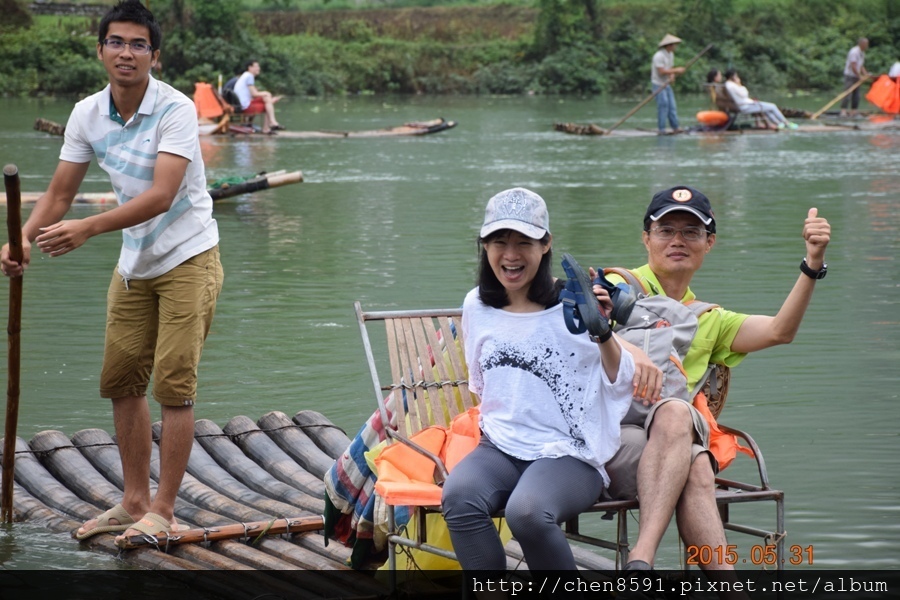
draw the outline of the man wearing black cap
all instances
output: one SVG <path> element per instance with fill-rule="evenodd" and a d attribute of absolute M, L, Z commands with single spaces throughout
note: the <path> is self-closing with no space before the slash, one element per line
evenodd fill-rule
<path fill-rule="evenodd" d="M 643 427 L 623 425 L 620 451 L 606 466 L 611 479 L 610 496 L 617 499 L 640 497 L 640 533 L 624 570 L 628 571 L 649 569 L 672 514 L 676 514 L 680 533 L 686 544 L 714 548 L 725 547 L 727 543 L 715 501 L 714 479 L 718 464 L 708 449 L 708 430 L 703 419 L 689 403 L 660 399 L 661 372 L 636 356 L 635 400 L 653 405 Z M 830 224 L 810 207 L 801 233 L 807 246 L 797 280 L 775 317 L 741 314 L 717 307 L 700 316 L 698 329 L 683 363 L 688 379 L 688 389 L 692 389 L 703 376 L 709 363 L 737 366 L 748 353 L 793 341 L 810 300 L 817 280 L 826 276 L 825 249 L 830 240 Z M 642 239 L 648 253 L 648 263 L 633 271 L 651 295 L 664 295 L 687 302 L 696 298 L 689 284 L 716 240 L 716 220 L 707 196 L 692 188 L 680 186 L 656 193 L 646 211 Z M 703 569 L 732 569 L 729 564 L 709 564 Z M 594 292 L 600 294 L 600 286 L 594 286 Z"/>

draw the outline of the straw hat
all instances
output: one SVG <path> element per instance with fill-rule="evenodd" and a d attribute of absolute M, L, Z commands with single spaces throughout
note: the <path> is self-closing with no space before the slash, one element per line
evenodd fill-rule
<path fill-rule="evenodd" d="M 682 43 L 681 39 L 671 34 L 667 33 L 661 41 L 659 42 L 658 47 L 659 48 L 672 44 Z"/>

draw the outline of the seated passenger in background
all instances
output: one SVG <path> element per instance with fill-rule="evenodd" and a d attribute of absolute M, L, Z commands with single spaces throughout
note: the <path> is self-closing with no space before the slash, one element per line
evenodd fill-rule
<path fill-rule="evenodd" d="M 725 74 L 725 86 L 732 99 L 742 113 L 749 113 L 762 112 L 768 122 L 773 126 L 780 129 L 787 128 L 796 129 L 797 125 L 787 120 L 775 104 L 758 100 L 750 97 L 749 92 L 742 82 L 736 70 L 730 68 Z"/>
<path fill-rule="evenodd" d="M 900 61 L 896 61 L 891 67 L 888 73 L 888 76 L 896 81 L 900 80 Z"/>
<path fill-rule="evenodd" d="M 260 74 L 261 68 L 259 62 L 255 60 L 251 60 L 246 63 L 246 70 L 237 80 L 234 86 L 234 91 L 241 103 L 241 113 L 249 115 L 263 113 L 265 117 L 262 132 L 268 134 L 285 129 L 276 120 L 274 104 L 282 97 L 273 95 L 269 92 L 258 90 L 255 84 L 255 78 Z"/>

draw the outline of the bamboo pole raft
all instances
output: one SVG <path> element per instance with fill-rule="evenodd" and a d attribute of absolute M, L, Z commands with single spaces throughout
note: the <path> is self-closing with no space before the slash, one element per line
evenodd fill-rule
<path fill-rule="evenodd" d="M 797 129 L 769 129 L 758 127 L 746 127 L 731 129 L 705 129 L 701 126 L 688 128 L 679 133 L 667 133 L 666 136 L 689 137 L 717 137 L 739 135 L 788 135 L 812 133 L 828 133 L 857 131 L 874 132 L 900 129 L 900 121 L 888 115 L 872 115 L 867 119 L 852 122 L 844 120 L 840 122 L 824 123 L 817 121 L 806 124 L 800 124 Z M 557 122 L 553 126 L 555 131 L 580 136 L 629 138 L 638 137 L 655 137 L 660 135 L 656 129 L 622 129 L 615 131 L 604 129 L 593 123 Z"/>
<path fill-rule="evenodd" d="M 218 593 L 231 592 L 223 597 L 254 597 L 265 591 L 292 598 L 377 597 L 387 593 L 384 585 L 370 576 L 346 567 L 351 550 L 334 541 L 327 545 L 323 536 L 324 489 L 323 476 L 351 441 L 321 413 L 301 410 L 293 419 L 282 413 L 268 413 L 256 423 L 244 416 L 232 418 L 223 429 L 205 418 L 195 422 L 195 439 L 188 467 L 174 508 L 177 520 L 192 529 L 150 539 L 128 538 L 118 547 L 113 533 L 101 533 L 81 543 L 84 548 L 114 554 L 130 566 L 153 570 L 231 570 L 265 571 L 239 585 L 202 576 L 195 583 L 205 586 L 228 584 Z M 85 429 L 69 437 L 55 429 L 38 433 L 28 443 L 17 437 L 13 511 L 15 521 L 40 525 L 67 537 L 84 522 L 121 500 L 123 477 L 118 449 L 110 434 L 100 429 Z M 154 443 L 150 485 L 153 493 L 158 472 L 158 449 Z M 154 425 L 154 437 L 159 437 L 159 423 Z"/>
<path fill-rule="evenodd" d="M 255 422 L 246 416 L 233 417 L 223 428 L 204 418 L 196 421 L 191 455 L 175 506 L 176 520 L 187 528 L 167 535 L 130 537 L 116 544 L 116 533 L 101 533 L 81 542 L 82 549 L 115 555 L 128 566 L 127 577 L 138 577 L 144 571 L 162 571 L 178 585 L 207 592 L 223 600 L 252 598 L 270 595 L 286 598 L 385 598 L 389 593 L 387 577 L 374 577 L 372 571 L 356 571 L 347 566 L 352 550 L 338 542 L 324 539 L 325 485 L 322 477 L 351 443 L 346 434 L 319 412 L 304 410 L 291 417 L 278 411 L 265 414 Z M 69 437 L 57 430 L 40 431 L 27 442 L 18 437 L 15 441 L 14 521 L 41 526 L 68 539 L 80 525 L 120 501 L 124 481 L 118 448 L 111 436 L 102 429 L 85 429 Z M 573 545 L 573 553 L 580 568 L 607 571 L 615 568 L 610 560 Z M 526 569 L 520 546 L 514 539 L 506 545 L 508 569 Z M 151 493 L 155 493 L 159 472 L 158 447 L 154 443 L 151 464 Z M 80 572 L 64 571 L 58 586 L 63 592 Z M 154 438 L 158 439 L 161 423 L 153 425 Z M 447 593 L 457 598 L 459 587 Z M 84 572 L 93 579 L 97 572 Z"/>
<path fill-rule="evenodd" d="M 243 194 L 248 194 L 276 187 L 303 182 L 303 176 L 301 171 L 288 172 L 284 170 L 270 172 L 264 172 L 252 177 L 246 178 L 242 181 L 217 185 L 216 182 L 211 182 L 208 191 L 214 202 Z M 73 200 L 73 205 L 86 204 L 104 206 L 117 206 L 117 197 L 113 191 L 96 193 L 88 192 L 78 192 Z M 21 192 L 21 200 L 22 204 L 33 204 L 42 196 L 44 192 Z M 0 196 L 0 205 L 4 205 L 7 200 L 5 193 Z"/>
<path fill-rule="evenodd" d="M 439 118 L 430 120 L 405 123 L 401 125 L 372 130 L 350 131 L 317 130 L 283 131 L 277 132 L 277 138 L 315 139 L 368 138 L 418 136 L 437 133 L 453 128 L 458 124 L 454 121 Z M 239 137 L 248 135 L 267 136 L 250 126 L 229 125 L 227 115 L 221 123 L 211 123 L 201 120 L 200 127 L 200 135 L 208 135 L 224 133 Z M 65 126 L 61 124 L 42 118 L 37 118 L 33 129 L 53 135 L 61 136 L 65 135 Z"/>
<path fill-rule="evenodd" d="M 802 125 L 796 130 L 781 129 L 746 128 L 730 130 L 720 130 L 686 129 L 679 134 L 670 133 L 664 134 L 668 136 L 687 137 L 716 137 L 738 135 L 753 135 L 757 134 L 770 135 L 792 135 L 798 133 L 825 133 L 844 132 L 864 130 L 880 130 L 892 128 L 892 126 L 874 125 L 870 127 L 863 123 L 850 124 L 838 123 L 828 124 Z M 558 122 L 554 124 L 554 131 L 580 136 L 615 137 L 625 138 L 638 137 L 654 137 L 661 135 L 654 129 L 623 129 L 612 132 L 601 128 L 593 123 Z"/>

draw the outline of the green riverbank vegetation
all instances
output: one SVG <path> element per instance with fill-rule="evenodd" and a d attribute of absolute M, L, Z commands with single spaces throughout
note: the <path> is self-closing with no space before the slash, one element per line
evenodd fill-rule
<path fill-rule="evenodd" d="M 709 67 L 740 69 L 743 80 L 755 90 L 839 90 L 846 53 L 862 35 L 871 41 L 865 64 L 872 73 L 885 72 L 900 56 L 900 1 L 888 0 L 512 0 L 508 2 L 417 0 L 386 2 L 329 0 L 151 0 L 149 4 L 164 26 L 160 77 L 190 94 L 196 81 L 216 82 L 237 73 L 248 58 L 259 59 L 264 71 L 259 81 L 275 93 L 292 95 L 367 94 L 643 94 L 649 91 L 649 61 L 664 33 L 674 33 L 684 40 L 676 52 L 676 64 L 683 64 L 708 44 L 715 46 L 676 82 L 676 90 L 700 91 Z M 98 15 L 32 15 L 25 0 L 0 0 L 0 11 L 6 16 L 0 24 L 0 94 L 8 96 L 85 95 L 103 86 L 107 79 L 95 52 Z"/>

